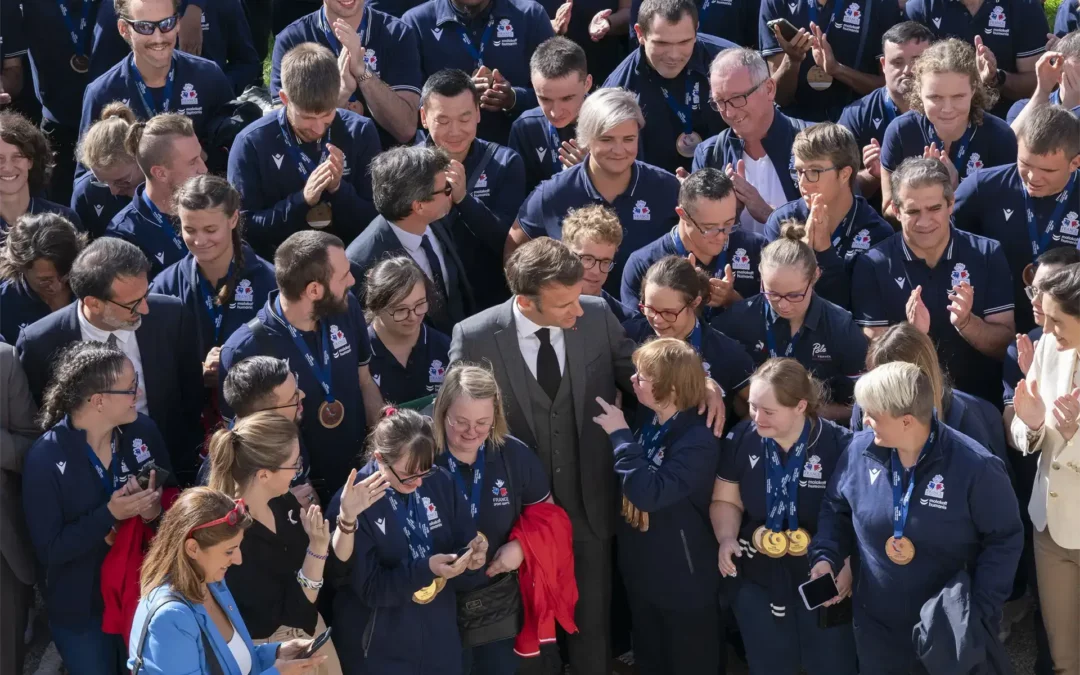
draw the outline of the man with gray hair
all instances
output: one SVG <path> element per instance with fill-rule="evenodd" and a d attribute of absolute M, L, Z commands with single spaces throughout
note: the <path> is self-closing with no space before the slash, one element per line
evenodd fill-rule
<path fill-rule="evenodd" d="M 475 312 L 473 291 L 453 239 L 440 220 L 450 212 L 454 187 L 450 179 L 451 161 L 445 151 L 426 146 L 396 147 L 375 157 L 370 166 L 375 206 L 379 214 L 347 248 L 346 254 L 353 267 L 353 274 L 362 288 L 365 271 L 381 259 L 407 254 L 420 266 L 440 297 L 431 306 L 427 320 L 438 330 L 449 335 L 454 325 Z"/>
<path fill-rule="evenodd" d="M 1076 114 L 1080 114 L 1080 31 L 1075 30 L 1058 39 L 1052 49 L 1041 55 L 1036 65 L 1036 88 L 1031 98 L 1024 98 L 1013 103 L 1008 112 L 1006 119 L 1015 132 L 1019 134 L 1019 122 L 1033 110 L 1046 105 L 1060 105 Z M 1062 3 L 1072 8 L 1076 12 L 1076 3 Z"/>
<path fill-rule="evenodd" d="M 1008 345 L 1015 334 L 1014 300 L 1008 263 L 999 242 L 955 229 L 950 224 L 954 200 L 950 173 L 939 160 L 918 157 L 905 160 L 891 176 L 893 200 L 903 229 L 856 258 L 852 281 L 852 304 L 854 319 L 872 339 L 891 325 L 907 320 L 934 340 L 940 363 L 948 367 L 956 388 L 989 401 L 1001 401 L 1002 383 L 1002 360 Z"/>
<path fill-rule="evenodd" d="M 729 128 L 698 146 L 694 156 L 693 171 L 708 166 L 725 171 L 732 179 L 741 208 L 740 226 L 756 232 L 763 232 L 765 224 L 775 208 L 800 197 L 792 150 L 795 136 L 808 123 L 785 115 L 775 108 L 776 83 L 770 76 L 768 65 L 758 52 L 750 48 L 737 47 L 722 51 L 713 61 L 710 69 L 711 107 L 719 112 Z"/>

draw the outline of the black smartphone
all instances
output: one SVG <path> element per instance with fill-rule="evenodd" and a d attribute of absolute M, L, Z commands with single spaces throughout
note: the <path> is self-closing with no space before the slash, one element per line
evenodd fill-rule
<path fill-rule="evenodd" d="M 147 489 L 149 486 L 151 470 L 155 472 L 155 489 L 162 487 L 170 476 L 169 470 L 159 467 L 152 459 L 141 467 L 136 479 L 141 489 Z"/>
<path fill-rule="evenodd" d="M 330 639 L 332 627 L 328 627 L 324 632 L 315 638 L 307 648 L 297 655 L 296 660 L 312 658 L 311 657 Z"/>
<path fill-rule="evenodd" d="M 765 24 L 771 31 L 774 26 L 780 26 L 780 36 L 789 42 L 795 39 L 795 36 L 799 34 L 799 29 L 794 26 L 796 25 L 785 19 L 774 19 Z"/>
<path fill-rule="evenodd" d="M 836 586 L 834 578 L 830 573 L 801 584 L 798 588 L 799 593 L 803 600 L 804 604 L 808 610 L 814 610 L 838 595 L 838 590 Z"/>

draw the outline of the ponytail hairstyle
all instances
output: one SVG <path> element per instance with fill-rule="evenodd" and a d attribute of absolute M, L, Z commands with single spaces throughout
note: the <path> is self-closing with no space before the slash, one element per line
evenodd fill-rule
<path fill-rule="evenodd" d="M 815 252 L 806 241 L 807 231 L 805 223 L 793 220 L 788 220 L 782 223 L 780 237 L 764 247 L 761 254 L 760 270 L 790 267 L 802 272 L 807 283 L 816 277 L 818 266 Z"/>
<path fill-rule="evenodd" d="M 686 305 L 691 305 L 698 299 L 702 299 L 694 311 L 700 313 L 710 293 L 709 275 L 704 271 L 698 268 L 687 259 L 676 255 L 669 255 L 659 260 L 649 267 L 641 283 L 640 297 L 644 300 L 646 289 L 649 285 L 671 289 L 681 294 Z"/>
<path fill-rule="evenodd" d="M 93 124 L 79 142 L 77 149 L 78 161 L 92 170 L 112 168 L 123 163 L 135 162 L 135 155 L 124 146 L 131 126 L 138 121 L 133 111 L 122 102 L 115 101 L 106 105 L 101 114 L 99 120 Z"/>
<path fill-rule="evenodd" d="M 293 421 L 271 411 L 263 411 L 237 420 L 233 428 L 222 428 L 215 432 L 209 444 L 210 475 L 208 483 L 209 487 L 236 498 L 255 479 L 260 470 L 277 471 L 287 462 L 298 440 L 298 428 Z"/>
<path fill-rule="evenodd" d="M 229 221 L 236 215 L 237 222 L 231 233 L 234 263 L 231 273 L 215 299 L 215 303 L 220 306 L 228 303 L 243 272 L 245 265 L 243 249 L 243 218 L 237 215 L 240 211 L 241 201 L 240 194 L 226 178 L 209 174 L 191 177 L 179 188 L 174 197 L 175 211 L 182 216 L 182 210 L 197 211 L 220 209 Z"/>
<path fill-rule="evenodd" d="M 151 178 L 151 171 L 154 166 L 163 166 L 168 160 L 174 139 L 178 137 L 196 137 L 192 121 L 185 115 L 173 113 L 163 113 L 155 116 L 145 122 L 136 122 L 130 125 L 124 141 L 124 148 L 127 153 L 134 157 L 141 171 L 148 180 Z"/>
<path fill-rule="evenodd" d="M 437 448 L 431 419 L 415 411 L 388 406 L 383 409 L 382 416 L 368 436 L 367 460 L 378 459 L 382 464 L 391 465 L 403 457 L 409 458 L 405 469 L 406 475 L 414 475 L 426 472 L 433 466 Z"/>
<path fill-rule="evenodd" d="M 867 352 L 866 362 L 867 372 L 888 363 L 899 362 L 912 363 L 920 368 L 929 380 L 934 406 L 943 420 L 946 416 L 948 407 L 952 397 L 952 390 L 946 374 L 942 371 L 934 344 L 929 336 L 924 334 L 908 322 L 903 322 L 890 327 L 872 341 Z"/>
<path fill-rule="evenodd" d="M 440 452 L 448 450 L 446 420 L 449 409 L 454 402 L 460 398 L 469 398 L 475 400 L 491 400 L 493 404 L 492 424 L 486 442 L 490 442 L 493 447 L 502 448 L 509 431 L 504 409 L 503 396 L 496 380 L 490 368 L 465 362 L 457 362 L 446 372 L 444 381 L 434 402 L 433 417 L 434 437 Z"/>
<path fill-rule="evenodd" d="M 128 359 L 119 348 L 95 341 L 77 341 L 62 350 L 55 358 L 53 370 L 44 394 L 39 415 L 39 425 L 42 430 L 47 430 L 88 402 L 93 395 L 113 388 L 122 374 Z"/>
<path fill-rule="evenodd" d="M 771 386 L 778 402 L 785 407 L 795 408 L 802 399 L 807 403 L 805 415 L 814 425 L 824 405 L 829 400 L 827 389 L 823 383 L 815 378 L 805 367 L 794 358 L 784 357 L 769 359 L 757 369 L 750 379 L 751 384 L 760 382 Z"/>

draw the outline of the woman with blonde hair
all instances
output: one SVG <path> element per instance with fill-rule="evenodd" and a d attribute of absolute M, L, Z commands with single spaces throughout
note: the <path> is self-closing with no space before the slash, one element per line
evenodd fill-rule
<path fill-rule="evenodd" d="M 311 658 L 298 658 L 312 641 L 302 639 L 254 646 L 239 609 L 224 579 L 229 568 L 242 563 L 240 546 L 252 521 L 244 502 L 209 488 L 196 486 L 183 492 L 166 514 L 142 564 L 140 582 L 141 598 L 132 623 L 127 666 L 136 675 L 179 675 L 224 673 L 228 675 L 303 675 L 324 662 L 327 657 L 319 652 Z"/>
<path fill-rule="evenodd" d="M 133 155 L 125 148 L 125 140 L 132 124 L 137 122 L 135 114 L 124 102 L 114 101 L 104 108 L 98 121 L 93 124 L 79 142 L 76 151 L 78 162 L 88 170 L 75 179 L 72 196 L 71 205 L 82 220 L 87 231 L 94 237 L 101 236 L 112 218 L 129 203 L 137 187 L 145 181 Z"/>

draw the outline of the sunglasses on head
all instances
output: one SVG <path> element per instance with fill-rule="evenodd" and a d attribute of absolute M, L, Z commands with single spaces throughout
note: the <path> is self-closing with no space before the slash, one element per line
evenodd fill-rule
<path fill-rule="evenodd" d="M 197 526 L 191 529 L 186 537 L 190 539 L 195 531 L 208 528 L 222 524 L 227 524 L 230 526 L 236 526 L 247 512 L 247 508 L 243 499 L 237 499 L 232 510 L 222 517 Z"/>
<path fill-rule="evenodd" d="M 141 35 L 148 36 L 152 36 L 157 28 L 163 34 L 167 34 L 174 30 L 178 23 L 179 15 L 174 15 L 158 21 L 138 20 L 133 20 L 122 18 L 120 19 L 128 24 L 135 32 Z"/>

